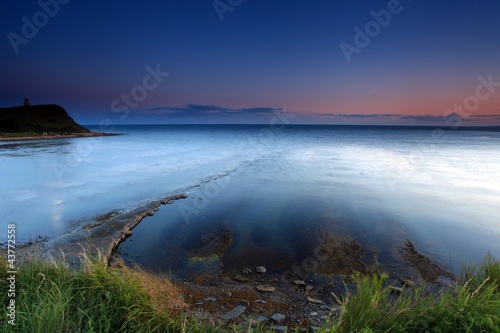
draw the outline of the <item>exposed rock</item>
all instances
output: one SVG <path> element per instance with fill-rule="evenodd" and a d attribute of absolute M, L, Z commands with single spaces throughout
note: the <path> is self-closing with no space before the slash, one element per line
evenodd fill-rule
<path fill-rule="evenodd" d="M 212 302 L 210 303 L 216 302 L 216 298 L 212 297 L 207 297 L 209 298 L 206 298 L 202 301 L 207 302 Z"/>
<path fill-rule="evenodd" d="M 332 312 L 330 311 L 335 311 L 335 310 L 340 307 L 336 307 L 332 308 L 330 306 L 326 305 L 321 305 L 320 308 L 321 309 L 325 311 Z"/>
<path fill-rule="evenodd" d="M 252 270 L 249 268 L 244 268 L 242 271 L 243 274 L 248 274 L 252 273 Z"/>
<path fill-rule="evenodd" d="M 444 286 L 442 287 L 453 288 L 456 284 L 456 282 L 452 280 L 449 276 L 443 275 L 439 275 L 436 280 L 435 282 L 439 285 Z"/>
<path fill-rule="evenodd" d="M 404 281 L 403 279 L 402 284 L 405 286 L 409 288 L 415 288 L 416 285 L 414 281 L 407 279 L 405 280 Z"/>
<path fill-rule="evenodd" d="M 248 282 L 249 280 L 249 279 L 238 274 L 236 274 L 234 278 L 234 280 L 238 281 L 239 282 Z"/>
<path fill-rule="evenodd" d="M 313 288 L 311 285 L 307 285 L 305 288 L 306 291 L 310 291 L 314 289 Z"/>
<path fill-rule="evenodd" d="M 294 284 L 298 286 L 304 286 L 307 284 L 302 280 L 296 280 L 292 282 L 294 283 Z"/>
<path fill-rule="evenodd" d="M 266 272 L 266 268 L 263 266 L 260 266 L 256 267 L 256 272 L 260 274 L 264 274 Z"/>
<path fill-rule="evenodd" d="M 318 313 L 313 311 L 314 312 L 310 312 L 309 316 L 314 317 L 318 316 Z"/>
<path fill-rule="evenodd" d="M 278 313 L 274 313 L 276 314 L 273 314 L 270 318 L 273 322 L 278 323 L 284 321 L 286 317 L 285 315 Z"/>
<path fill-rule="evenodd" d="M 255 321 L 257 323 L 264 323 L 269 321 L 269 318 L 268 318 L 264 316 L 260 316 L 256 318 Z"/>
<path fill-rule="evenodd" d="M 270 329 L 275 331 L 278 332 L 287 332 L 287 326 L 271 326 Z"/>
<path fill-rule="evenodd" d="M 262 304 L 266 304 L 266 301 L 258 299 L 257 298 L 256 302 Z"/>
<path fill-rule="evenodd" d="M 452 284 L 454 283 L 455 278 L 452 273 L 447 272 L 442 268 L 438 265 L 434 263 L 427 257 L 419 253 L 411 241 L 407 239 L 405 245 L 401 250 L 404 259 L 418 271 L 422 278 L 428 282 L 441 284 L 438 280 L 442 277 Z M 446 283 L 441 285 L 447 286 Z"/>
<path fill-rule="evenodd" d="M 391 286 L 389 288 L 391 292 L 392 293 L 399 294 L 403 293 L 403 288 Z"/>
<path fill-rule="evenodd" d="M 324 303 L 320 300 L 309 297 L 308 296 L 307 301 L 314 304 L 322 304 Z"/>
<path fill-rule="evenodd" d="M 259 291 L 264 292 L 275 292 L 275 287 L 267 285 L 259 285 L 255 288 Z"/>
<path fill-rule="evenodd" d="M 228 320 L 233 319 L 238 317 L 245 311 L 247 307 L 243 305 L 238 305 L 238 306 L 225 315 L 224 314 L 223 319 Z"/>

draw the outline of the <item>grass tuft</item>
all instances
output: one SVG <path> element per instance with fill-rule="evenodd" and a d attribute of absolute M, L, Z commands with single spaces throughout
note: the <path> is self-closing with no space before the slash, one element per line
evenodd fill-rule
<path fill-rule="evenodd" d="M 254 328 L 250 325 L 239 325 L 235 324 L 219 326 L 198 323 L 188 318 L 185 312 L 187 307 L 174 285 L 165 277 L 126 267 L 109 267 L 103 258 L 87 259 L 78 270 L 68 268 L 64 262 L 54 262 L 30 261 L 22 264 L 16 277 L 16 326 L 12 327 L 8 322 L 6 305 L 0 308 L 0 332 L 7 332 L 215 332 L 267 332 L 270 328 L 262 327 Z M 392 294 L 386 274 L 378 274 L 368 277 L 359 275 L 353 276 L 357 286 L 356 293 L 340 299 L 341 313 L 334 323 L 319 329 L 319 333 L 368 332 L 500 332 L 500 263 L 489 254 L 480 265 L 464 265 L 462 278 L 453 289 L 444 289 L 437 293 L 424 286 L 406 290 L 401 294 Z M 0 297 L 2 304 L 8 304 L 8 287 L 5 274 L 7 262 L 0 257 L 1 272 Z"/>

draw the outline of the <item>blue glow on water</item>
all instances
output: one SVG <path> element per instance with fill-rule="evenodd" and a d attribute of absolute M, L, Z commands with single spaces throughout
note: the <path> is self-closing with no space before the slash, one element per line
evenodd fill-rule
<path fill-rule="evenodd" d="M 360 127 L 290 126 L 279 131 L 263 126 L 229 126 L 117 126 L 116 131 L 124 134 L 119 136 L 0 143 L 0 172 L 1 176 L 0 209 L 3 226 L 0 235 L 6 241 L 7 223 L 17 223 L 19 242 L 41 237 L 54 237 L 77 227 L 93 216 L 115 210 L 127 209 L 169 194 L 185 190 L 214 176 L 229 174 L 229 186 L 219 189 L 203 212 L 192 218 L 197 221 L 228 216 L 241 225 L 240 235 L 254 232 L 252 226 L 279 235 L 282 230 L 299 229 L 317 221 L 341 224 L 352 229 L 365 241 L 381 242 L 395 226 L 406 232 L 418 246 L 432 256 L 457 260 L 480 260 L 488 251 L 500 258 L 500 171 L 500 132 L 445 130 L 444 135 L 431 129 L 381 129 Z M 300 246 L 286 238 L 273 242 L 284 247 Z M 164 228 L 179 222 L 181 215 L 172 213 Z M 254 238 L 263 245 L 267 242 L 262 233 Z"/>

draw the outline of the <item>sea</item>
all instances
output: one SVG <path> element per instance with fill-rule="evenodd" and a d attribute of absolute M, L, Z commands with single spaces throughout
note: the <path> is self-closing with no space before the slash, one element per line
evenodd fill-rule
<path fill-rule="evenodd" d="M 358 242 L 371 250 L 386 267 L 398 247 L 409 239 L 421 253 L 453 270 L 458 270 L 462 263 L 479 262 L 489 253 L 500 259 L 500 132 L 489 129 L 470 129 L 460 128 L 282 125 L 124 125 L 113 128 L 117 136 L 8 142 L 0 142 L 0 243 L 7 243 L 9 224 L 16 224 L 16 240 L 18 244 L 57 237 L 81 227 L 94 218 L 114 212 L 125 212 L 169 195 L 185 193 L 188 197 L 160 207 L 153 216 L 145 218 L 121 246 L 123 256 L 152 269 L 173 273 L 182 271 L 193 247 L 205 257 L 209 251 L 224 252 L 226 266 L 235 266 L 247 259 L 249 264 L 263 263 L 280 270 L 297 263 L 321 261 L 323 256 L 312 247 L 323 234 L 330 233 Z M 328 252 L 329 256 L 349 254 Z M 99 130 L 99 126 L 86 126 L 92 130 Z"/>

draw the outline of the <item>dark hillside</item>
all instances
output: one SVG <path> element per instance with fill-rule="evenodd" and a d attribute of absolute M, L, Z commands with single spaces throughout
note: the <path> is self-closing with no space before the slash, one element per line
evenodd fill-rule
<path fill-rule="evenodd" d="M 46 132 L 63 133 L 89 133 L 90 131 L 78 124 L 71 118 L 63 107 L 54 104 L 50 105 L 40 105 L 24 106 L 4 108 L 0 108 L 0 132 L 11 133 L 33 132 L 40 133 Z"/>

